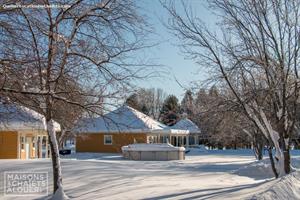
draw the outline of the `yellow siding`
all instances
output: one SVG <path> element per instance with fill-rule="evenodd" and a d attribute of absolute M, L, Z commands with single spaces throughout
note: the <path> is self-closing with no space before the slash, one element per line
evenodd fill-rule
<path fill-rule="evenodd" d="M 0 131 L 0 159 L 15 159 L 17 158 L 18 140 L 18 136 L 17 132 L 9 131 Z"/>
<path fill-rule="evenodd" d="M 99 134 L 95 133 L 96 134 L 83 134 L 79 136 L 77 136 L 76 141 L 76 151 L 79 152 L 100 152 L 113 153 L 117 153 L 121 152 L 121 147 L 130 144 L 134 143 L 134 139 L 137 143 L 146 143 L 147 139 L 147 138 L 146 134 L 142 133 L 116 133 L 110 134 L 112 133 L 102 134 L 104 133 Z M 112 145 L 105 145 L 104 142 L 104 135 L 112 135 Z"/>

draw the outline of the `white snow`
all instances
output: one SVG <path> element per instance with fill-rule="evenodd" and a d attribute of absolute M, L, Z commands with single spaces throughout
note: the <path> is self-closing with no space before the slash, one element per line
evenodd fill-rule
<path fill-rule="evenodd" d="M 119 132 L 126 133 L 152 133 L 164 135 L 172 134 L 187 135 L 190 133 L 187 129 L 174 129 L 173 127 L 169 127 L 136 110 L 126 105 L 125 105 L 103 116 L 95 118 L 86 118 L 79 120 L 79 121 L 73 130 L 73 132 L 78 133 L 121 133 Z"/>
<path fill-rule="evenodd" d="M 267 118 L 264 111 L 258 106 L 256 102 L 253 102 L 253 106 L 255 107 L 256 111 L 259 111 L 259 115 L 262 120 L 262 122 L 260 121 L 253 110 L 246 104 L 244 105 L 247 112 L 251 118 L 255 121 L 258 126 L 260 130 L 265 136 L 267 138 L 271 138 L 275 148 L 275 167 L 280 177 L 285 175 L 284 164 L 284 156 L 279 144 L 279 133 L 277 132 L 273 129 L 271 124 Z M 263 125 L 262 123 L 263 121 Z"/>
<path fill-rule="evenodd" d="M 258 161 L 254 162 L 247 165 L 238 169 L 234 173 L 239 175 L 242 176 L 246 176 L 251 177 L 257 179 L 267 179 L 274 176 L 273 172 L 270 165 L 269 159 L 264 159 L 266 160 Z"/>
<path fill-rule="evenodd" d="M 63 187 L 59 187 L 59 188 L 55 193 L 50 199 L 53 200 L 68 200 L 69 199 L 64 192 L 65 191 L 61 188 Z"/>
<path fill-rule="evenodd" d="M 281 119 L 281 118 L 283 114 L 283 109 L 281 107 L 277 112 L 277 118 L 280 119 Z"/>
<path fill-rule="evenodd" d="M 259 194 L 253 196 L 252 199 L 263 200 L 296 200 L 300 199 L 300 172 L 296 171 L 286 176 L 281 178 L 278 180 L 274 180 L 272 185 L 265 191 Z"/>
<path fill-rule="evenodd" d="M 107 114 L 102 117 L 92 118 L 87 118 L 80 120 L 74 130 L 75 132 L 82 133 L 96 133 L 119 132 L 137 132 L 142 131 L 161 130 L 167 127 L 166 126 L 146 115 L 128 106 L 125 105 Z"/>
<path fill-rule="evenodd" d="M 44 116 L 28 108 L 14 104 L 10 104 L 6 103 L 7 104 L 0 103 L 0 130 L 8 130 L 12 131 L 25 130 L 47 130 L 46 127 L 46 121 Z M 60 125 L 56 122 L 54 122 L 54 127 L 55 131 L 60 131 Z"/>
<path fill-rule="evenodd" d="M 264 165 L 268 165 L 268 158 L 261 163 L 256 161 L 251 150 L 216 150 L 198 151 L 198 149 L 191 149 L 190 153 L 186 154 L 186 160 L 166 161 L 140 161 L 124 160 L 120 154 L 81 153 L 63 157 L 61 162 L 62 166 L 64 190 L 67 196 L 71 199 L 142 199 L 146 200 L 155 199 L 229 199 L 247 199 L 260 198 L 268 200 L 275 199 L 274 194 L 278 195 L 282 199 L 299 199 L 299 174 L 292 174 L 275 181 L 272 174 L 267 174 L 267 170 L 264 169 Z M 0 160 L 0 175 L 5 171 L 25 171 L 28 169 L 39 172 L 49 171 L 49 192 L 52 192 L 52 168 L 50 159 L 39 159 L 37 160 Z M 17 197 L 1 196 L 3 192 L 3 179 L 0 178 L 0 200 L 23 200 L 25 197 Z M 293 151 L 292 161 L 294 167 L 300 167 L 300 151 Z M 246 171 L 252 171 L 247 174 Z"/>
<path fill-rule="evenodd" d="M 169 128 L 176 129 L 189 130 L 190 133 L 199 133 L 201 132 L 198 126 L 193 122 L 189 119 L 188 118 L 184 118 L 179 121 L 174 125 Z"/>

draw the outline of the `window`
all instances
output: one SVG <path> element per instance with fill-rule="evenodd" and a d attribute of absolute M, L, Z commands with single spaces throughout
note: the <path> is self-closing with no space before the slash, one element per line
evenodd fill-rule
<path fill-rule="evenodd" d="M 21 150 L 24 150 L 25 146 L 24 147 L 25 143 L 24 145 L 25 141 L 25 140 L 24 136 L 21 136 L 20 139 L 21 146 Z"/>
<path fill-rule="evenodd" d="M 112 135 L 104 135 L 104 144 L 107 145 L 111 145 L 112 143 Z"/>

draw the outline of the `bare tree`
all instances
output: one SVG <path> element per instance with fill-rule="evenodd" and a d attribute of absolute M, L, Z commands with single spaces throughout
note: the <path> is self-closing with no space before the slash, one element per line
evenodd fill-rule
<path fill-rule="evenodd" d="M 241 112 L 240 106 L 235 102 L 233 100 L 231 92 L 226 87 L 218 88 L 216 86 L 212 86 L 207 92 L 203 89 L 199 89 L 198 96 L 195 101 L 195 109 L 193 109 L 194 116 L 193 120 L 198 123 L 201 128 L 202 132 L 207 137 L 206 145 L 210 146 L 214 148 L 231 148 L 235 149 L 240 148 L 245 148 L 250 146 L 252 135 L 252 130 L 248 130 L 251 124 L 245 118 Z"/>
<path fill-rule="evenodd" d="M 152 88 L 148 90 L 149 96 L 148 101 L 150 109 L 149 110 L 149 115 L 153 118 L 157 120 L 159 120 L 160 116 L 160 112 L 163 106 L 163 103 L 167 96 L 167 95 L 163 89 L 159 88 Z"/>
<path fill-rule="evenodd" d="M 300 5 L 298 0 L 255 0 L 251 1 L 245 0 L 214 0 L 209 2 L 210 6 L 215 10 L 221 20 L 218 25 L 219 29 L 217 33 L 210 31 L 202 20 L 196 17 L 186 4 L 182 2 L 183 14 L 178 11 L 172 2 L 163 4 L 171 16 L 169 27 L 180 40 L 185 53 L 206 67 L 210 67 L 216 79 L 224 81 L 230 89 L 245 115 L 253 123 L 275 148 L 275 168 L 280 177 L 291 172 L 290 158 L 290 138 L 295 129 L 297 106 L 299 99 L 298 73 L 299 69 L 299 11 Z"/>
<path fill-rule="evenodd" d="M 59 105 L 63 105 L 71 110 L 82 109 L 86 112 L 91 112 L 102 114 L 105 105 L 109 105 L 117 102 L 123 91 L 129 87 L 133 79 L 145 77 L 147 73 L 141 63 L 132 57 L 132 53 L 145 47 L 145 34 L 147 30 L 145 21 L 137 13 L 138 9 L 134 1 L 106 0 L 84 1 L 80 0 L 72 1 L 53 1 L 41 0 L 41 4 L 47 6 L 36 8 L 6 6 L 0 13 L 0 90 L 1 96 L 8 96 L 12 101 L 32 108 L 45 116 L 47 123 L 47 130 L 50 138 L 51 154 L 53 166 L 54 186 L 53 191 L 54 195 L 60 195 L 60 199 L 65 197 L 62 186 L 62 175 L 56 134 L 53 127 L 54 119 L 59 119 L 63 111 Z M 36 1 L 26 1 L 26 5 L 34 5 Z M 2 1 L 2 4 L 10 5 L 11 1 Z"/>
<path fill-rule="evenodd" d="M 158 88 L 157 89 L 153 88 L 148 89 L 144 88 L 140 88 L 140 89 L 132 94 L 126 99 L 126 103 L 132 107 L 150 116 L 154 119 L 159 120 L 160 116 L 160 112 L 162 108 L 164 100 L 165 100 L 167 96 L 165 92 L 162 89 Z"/>

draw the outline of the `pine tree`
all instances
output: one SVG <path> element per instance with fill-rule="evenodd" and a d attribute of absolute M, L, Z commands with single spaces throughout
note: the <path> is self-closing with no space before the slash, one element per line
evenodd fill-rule
<path fill-rule="evenodd" d="M 135 109 L 140 111 L 141 109 L 141 107 L 139 103 L 138 95 L 135 93 L 133 94 L 132 94 L 127 98 L 125 102 L 126 104 L 127 105 Z"/>
<path fill-rule="evenodd" d="M 194 110 L 194 104 L 193 100 L 194 101 L 192 92 L 189 90 L 187 90 L 181 102 L 181 111 L 182 113 L 187 115 L 188 117 L 192 117 Z"/>
<path fill-rule="evenodd" d="M 178 103 L 178 99 L 173 95 L 169 95 L 164 102 L 161 112 L 161 116 L 160 121 L 165 124 L 169 126 L 171 126 L 175 124 L 178 120 L 179 118 L 180 107 Z"/>

